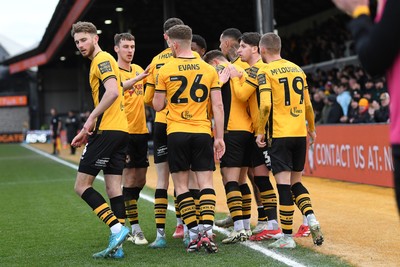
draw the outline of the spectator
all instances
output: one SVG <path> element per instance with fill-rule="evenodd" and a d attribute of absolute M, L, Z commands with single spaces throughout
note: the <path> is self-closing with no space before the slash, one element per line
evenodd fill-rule
<path fill-rule="evenodd" d="M 351 102 L 349 107 L 347 119 L 348 119 L 347 122 L 352 123 L 353 123 L 355 118 L 358 116 L 359 108 L 358 101 L 359 103 L 359 98 L 353 98 Z"/>
<path fill-rule="evenodd" d="M 369 123 L 374 122 L 373 118 L 370 113 L 369 111 L 370 109 L 368 100 L 365 98 L 361 98 L 359 101 L 358 106 L 359 104 L 359 111 L 357 115 L 352 122 L 353 123 Z"/>
<path fill-rule="evenodd" d="M 338 85 L 340 86 L 335 87 L 335 92 L 337 95 L 336 100 L 341 107 L 342 109 L 344 118 L 341 118 L 340 121 L 343 122 L 347 121 L 347 114 L 350 103 L 352 98 L 350 93 L 348 90 L 348 83 L 342 83 Z"/>
<path fill-rule="evenodd" d="M 389 115 L 390 115 L 389 111 L 390 97 L 388 93 L 386 92 L 381 94 L 380 99 L 381 104 L 379 109 L 375 111 L 374 117 L 376 122 L 381 122 L 388 123 L 389 121 Z"/>
<path fill-rule="evenodd" d="M 76 147 L 72 146 L 71 143 L 73 139 L 77 134 L 80 126 L 80 122 L 76 115 L 75 115 L 74 111 L 70 110 L 68 113 L 68 117 L 66 118 L 65 123 L 67 134 L 67 140 L 70 145 L 70 154 L 73 155 L 74 155 L 76 151 Z"/>
<path fill-rule="evenodd" d="M 359 83 L 355 78 L 351 78 L 349 81 L 349 87 L 351 96 L 353 99 L 357 99 L 357 102 L 361 97 L 361 87 Z"/>
<path fill-rule="evenodd" d="M 317 122 L 321 119 L 322 113 L 323 108 L 325 104 L 324 103 L 324 94 L 322 94 L 319 92 L 315 92 L 313 95 L 312 101 L 312 105 L 314 110 L 315 122 Z"/>
<path fill-rule="evenodd" d="M 385 85 L 384 80 L 381 76 L 380 78 L 376 78 L 374 81 L 374 85 L 376 90 L 375 93 L 375 95 L 373 95 L 373 99 L 378 101 L 379 102 L 380 102 L 380 98 L 383 93 L 387 92 L 387 89 Z"/>
<path fill-rule="evenodd" d="M 328 102 L 331 106 L 331 109 L 330 109 L 328 114 L 326 123 L 331 124 L 336 123 L 340 123 L 342 118 L 344 115 L 343 110 L 339 103 L 338 104 L 336 95 L 329 95 L 328 98 Z"/>
<path fill-rule="evenodd" d="M 372 79 L 368 79 L 365 84 L 365 89 L 362 93 L 362 97 L 368 99 L 371 103 L 373 99 L 373 97 L 376 93 L 376 89 L 375 89 L 373 80 Z"/>

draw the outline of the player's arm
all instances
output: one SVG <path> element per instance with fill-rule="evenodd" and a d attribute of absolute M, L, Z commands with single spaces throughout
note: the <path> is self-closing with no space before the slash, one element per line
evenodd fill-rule
<path fill-rule="evenodd" d="M 147 77 L 149 74 L 149 70 L 150 66 L 151 65 L 147 66 L 145 70 L 135 77 L 130 79 L 123 82 L 122 83 L 124 91 L 127 90 L 131 89 L 133 86 L 133 85 Z"/>
<path fill-rule="evenodd" d="M 76 147 L 79 147 L 85 143 L 87 139 L 87 135 L 92 135 L 93 131 L 97 117 L 106 111 L 114 102 L 118 97 L 120 90 L 118 86 L 116 76 L 109 76 L 103 83 L 105 88 L 105 92 L 99 103 L 95 108 L 90 114 L 85 123 L 82 129 L 70 144 Z"/>
<path fill-rule="evenodd" d="M 87 123 L 86 121 L 85 125 L 90 121 L 94 122 L 98 116 L 99 116 L 105 112 L 114 102 L 118 97 L 119 93 L 120 95 L 120 90 L 118 86 L 116 77 L 115 76 L 107 79 L 103 84 L 105 88 L 105 92 L 101 99 L 99 103 L 91 113 L 88 118 Z M 94 123 L 93 123 L 92 127 L 86 127 L 86 131 L 91 131 L 93 129 Z"/>
<path fill-rule="evenodd" d="M 260 92 L 260 99 L 259 114 L 256 129 L 257 138 L 256 141 L 259 147 L 266 147 L 265 136 L 265 130 L 266 124 L 270 115 L 272 103 L 271 104 L 272 94 L 271 84 L 266 74 L 262 72 L 258 77 L 259 88 Z"/>
<path fill-rule="evenodd" d="M 149 74 L 147 77 L 145 88 L 144 99 L 145 104 L 151 106 L 152 106 L 152 103 L 155 92 L 155 81 L 154 72 L 155 68 L 153 64 L 150 64 L 149 73 Z"/>
<path fill-rule="evenodd" d="M 158 112 L 162 110 L 166 107 L 166 86 L 163 79 L 163 74 L 159 72 L 156 78 L 156 85 L 157 89 L 155 89 L 154 96 L 152 102 L 154 110 Z"/>
<path fill-rule="evenodd" d="M 233 83 L 233 90 L 237 98 L 241 101 L 247 101 L 250 97 L 255 91 L 257 87 L 257 85 L 248 79 L 248 75 L 242 69 L 238 69 L 237 67 L 231 64 L 227 67 L 229 67 L 230 73 L 230 77 Z"/>
<path fill-rule="evenodd" d="M 225 144 L 223 140 L 224 130 L 224 114 L 222 98 L 221 92 L 220 88 L 211 88 L 211 102 L 212 110 L 214 121 L 214 127 L 215 131 L 214 140 L 214 150 L 216 157 L 216 158 L 220 159 L 223 155 L 225 152 Z"/>
<path fill-rule="evenodd" d="M 155 91 L 152 103 L 153 105 L 154 110 L 158 112 L 162 110 L 166 107 L 166 96 L 165 91 Z"/>
<path fill-rule="evenodd" d="M 304 95 L 305 106 L 305 110 L 306 114 L 305 114 L 308 126 L 308 133 L 310 137 L 310 143 L 313 143 L 316 137 L 315 124 L 315 120 L 314 113 L 312 105 L 310 98 L 307 84 L 305 84 Z"/>

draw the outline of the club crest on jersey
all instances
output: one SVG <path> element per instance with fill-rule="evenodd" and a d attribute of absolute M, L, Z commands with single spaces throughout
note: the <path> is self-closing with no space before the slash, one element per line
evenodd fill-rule
<path fill-rule="evenodd" d="M 105 61 L 100 63 L 99 62 L 98 67 L 100 71 L 102 75 L 103 74 L 107 72 L 111 72 L 112 70 L 112 69 L 111 65 L 109 61 Z"/>
<path fill-rule="evenodd" d="M 184 119 L 189 120 L 194 116 L 188 111 L 184 111 L 181 113 L 181 117 Z"/>
<path fill-rule="evenodd" d="M 301 114 L 302 114 L 303 111 L 299 109 L 296 108 L 298 107 L 294 107 L 290 109 L 290 112 L 291 116 L 296 117 L 297 117 Z"/>

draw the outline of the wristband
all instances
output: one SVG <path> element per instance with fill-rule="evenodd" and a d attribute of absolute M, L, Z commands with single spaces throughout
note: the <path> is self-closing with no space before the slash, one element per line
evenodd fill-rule
<path fill-rule="evenodd" d="M 368 15 L 369 17 L 370 13 L 370 10 L 368 6 L 357 6 L 354 10 L 352 14 L 352 17 L 355 18 L 359 17 L 361 15 Z"/>

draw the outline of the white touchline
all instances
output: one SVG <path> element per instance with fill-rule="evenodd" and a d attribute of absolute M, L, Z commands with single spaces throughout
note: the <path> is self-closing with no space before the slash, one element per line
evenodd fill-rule
<path fill-rule="evenodd" d="M 289 266 L 298 267 L 306 267 L 306 266 L 288 258 L 285 256 L 277 253 L 272 250 L 267 249 L 253 242 L 247 241 L 246 242 L 239 243 L 243 245 L 259 252 L 267 256 L 285 264 Z M 72 168 L 78 171 L 78 165 L 71 163 L 52 155 L 30 146 L 26 144 L 20 144 L 24 147 L 43 156 L 53 160 L 59 163 Z M 154 197 L 141 193 L 140 194 L 141 198 L 150 202 L 154 203 Z M 213 229 L 214 230 L 227 236 L 229 233 L 227 230 L 216 226 L 214 226 Z M 168 210 L 175 212 L 175 207 L 171 205 L 168 205 Z M 98 175 L 96 179 L 104 181 L 104 176 Z"/>

